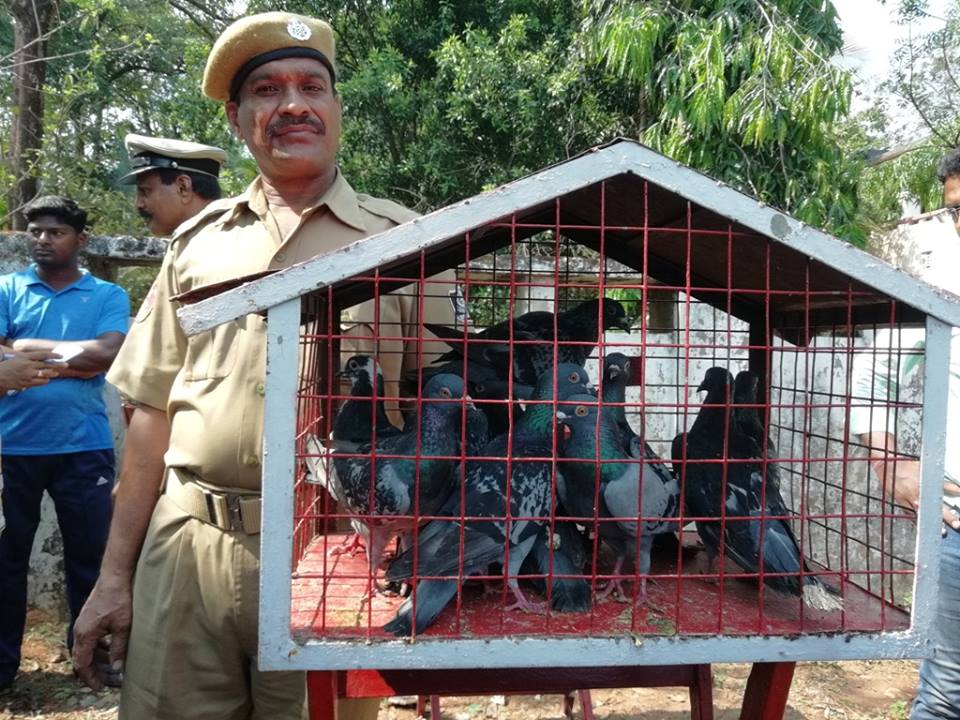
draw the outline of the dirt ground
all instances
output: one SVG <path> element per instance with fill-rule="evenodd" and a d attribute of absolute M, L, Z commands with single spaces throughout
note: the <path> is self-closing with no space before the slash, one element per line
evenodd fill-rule
<path fill-rule="evenodd" d="M 916 682 L 916 663 L 908 661 L 883 662 L 809 663 L 798 665 L 786 716 L 787 720 L 905 720 Z M 91 692 L 74 679 L 63 641 L 64 626 L 40 612 L 30 612 L 21 672 L 12 690 L 0 694 L 0 720 L 29 717 L 51 720 L 114 720 L 117 716 L 118 691 Z M 597 690 L 592 695 L 595 716 L 611 720 L 634 719 L 669 720 L 689 717 L 689 700 L 684 688 L 661 689 Z M 441 708 L 443 717 L 449 720 L 532 720 L 562 718 L 561 696 L 514 696 L 506 698 L 443 698 Z M 714 701 L 718 720 L 736 719 L 750 666 L 744 665 L 715 665 L 714 670 Z M 416 720 L 414 708 L 383 705 L 380 720 Z"/>

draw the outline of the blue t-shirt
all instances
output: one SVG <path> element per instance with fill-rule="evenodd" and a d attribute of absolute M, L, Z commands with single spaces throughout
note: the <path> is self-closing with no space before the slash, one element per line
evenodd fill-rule
<path fill-rule="evenodd" d="M 56 292 L 38 277 L 34 265 L 20 272 L 0 276 L 0 337 L 6 337 L 8 345 L 21 337 L 61 341 L 91 340 L 109 331 L 126 334 L 129 321 L 129 300 L 125 291 L 117 285 L 99 279 L 86 272 L 74 283 Z M 46 385 L 29 389 L 0 400 L 0 433 L 3 455 L 45 455 L 114 448 L 102 393 L 104 374 L 89 379 L 53 379 Z"/>

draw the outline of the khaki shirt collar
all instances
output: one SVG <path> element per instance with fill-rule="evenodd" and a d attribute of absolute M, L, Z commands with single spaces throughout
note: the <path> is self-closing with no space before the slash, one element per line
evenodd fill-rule
<path fill-rule="evenodd" d="M 366 230 L 356 193 L 338 168 L 333 184 L 315 203 L 303 211 L 302 217 L 306 218 L 324 207 L 328 208 L 340 221 L 362 232 Z M 233 209 L 222 217 L 219 223 L 235 222 L 245 210 L 249 210 L 262 219 L 266 217 L 268 208 L 265 194 L 262 190 L 262 178 L 258 175 L 242 194 L 236 197 Z"/>

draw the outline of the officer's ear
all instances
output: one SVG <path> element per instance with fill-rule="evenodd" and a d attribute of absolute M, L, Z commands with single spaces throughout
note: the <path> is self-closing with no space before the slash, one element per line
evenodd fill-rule
<path fill-rule="evenodd" d="M 243 137 L 239 126 L 238 119 L 239 103 L 235 100 L 231 100 L 224 104 L 226 116 L 233 132 L 242 141 Z"/>
<path fill-rule="evenodd" d="M 191 195 L 193 191 L 191 178 L 186 175 L 178 175 L 175 182 L 177 187 L 178 194 L 187 197 Z"/>

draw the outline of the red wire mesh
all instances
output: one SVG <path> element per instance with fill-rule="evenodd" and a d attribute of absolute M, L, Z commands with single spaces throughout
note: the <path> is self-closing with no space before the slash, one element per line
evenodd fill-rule
<path fill-rule="evenodd" d="M 497 562 L 470 577 L 457 577 L 457 591 L 436 620 L 416 635 L 428 638 L 677 634 L 770 635 L 905 630 L 914 570 L 914 517 L 888 500 L 869 465 L 867 449 L 850 430 L 853 411 L 887 419 L 899 442 L 901 458 L 918 456 L 921 388 L 892 385 L 864 392 L 855 382 L 854 365 L 899 367 L 922 358 L 922 348 L 872 344 L 874 337 L 917 321 L 899 304 L 836 274 L 823 281 L 822 266 L 808 258 L 785 270 L 776 242 L 733 223 L 707 222 L 690 202 L 679 223 L 649 226 L 650 187 L 630 200 L 629 223 L 608 221 L 608 191 L 601 184 L 589 223 L 557 198 L 549 214 L 509 217 L 467 232 L 454 263 L 469 324 L 455 327 L 469 349 L 493 345 L 506 349 L 509 369 L 523 348 L 546 343 L 556 360 L 571 343 L 530 339 L 509 326 L 506 339 L 483 341 L 467 335 L 534 310 L 552 311 L 555 338 L 559 313 L 597 296 L 618 300 L 631 318 L 631 332 L 609 331 L 599 335 L 585 369 L 595 385 L 601 382 L 598 359 L 617 351 L 634 359 L 624 406 L 631 428 L 669 465 L 674 436 L 690 429 L 704 397 L 696 391 L 709 367 L 725 367 L 734 375 L 749 368 L 760 380 L 754 408 L 765 430 L 758 464 L 763 474 L 776 465 L 786 511 L 737 516 L 717 508 L 721 531 L 753 520 L 762 547 L 777 520 L 789 524 L 805 563 L 798 577 L 815 576 L 837 594 L 842 610 L 813 610 L 797 596 L 776 591 L 765 584 L 778 574 L 762 566 L 753 572 L 738 566 L 721 545 L 719 561 L 705 565 L 695 515 L 681 502 L 675 525 L 679 533 L 663 533 L 654 545 L 645 601 L 639 568 L 629 562 L 615 575 L 612 551 L 598 537 L 602 523 L 638 521 L 638 517 L 578 517 L 587 558 L 582 571 L 558 573 L 552 547 L 544 571 L 522 568 L 516 581 L 528 596 L 544 604 L 541 612 L 513 611 L 507 579 Z M 373 505 L 376 466 L 398 456 L 367 449 L 343 448 L 330 440 L 331 422 L 351 391 L 336 375 L 346 362 L 339 290 L 327 289 L 303 297 L 294 527 L 293 630 L 298 638 L 392 638 L 384 628 L 405 600 L 396 590 L 381 591 L 386 565 L 372 574 L 362 547 L 350 545 L 353 524 L 382 522 Z M 400 340 L 428 375 L 439 346 L 425 341 L 424 298 L 441 292 L 430 250 L 397 272 L 383 269 L 351 279 L 351 288 L 365 287 L 375 306 L 396 286 L 415 286 L 419 321 L 406 325 L 386 323 L 375 312 L 372 331 L 375 341 Z M 485 461 L 466 457 L 468 402 L 453 398 L 459 408 L 457 452 L 439 457 L 454 465 L 450 493 L 461 498 L 455 513 L 422 513 L 417 492 L 408 515 L 414 572 L 410 587 L 424 579 L 417 543 L 430 521 L 455 523 L 460 547 L 445 547 L 462 573 L 464 534 L 471 524 L 492 520 L 464 512 L 469 464 Z M 370 459 L 370 507 L 345 509 L 317 482 L 333 473 L 332 454 Z M 557 473 L 563 473 L 565 433 L 557 431 L 549 454 L 551 510 L 544 515 L 523 516 L 505 510 L 495 518 L 510 527 L 527 520 L 541 524 L 556 538 Z M 424 380 L 419 376 L 401 392 L 389 381 L 382 392 L 373 384 L 373 403 L 384 401 L 416 420 L 433 401 L 415 390 Z M 553 582 L 561 577 L 589 584 L 590 607 L 580 612 L 562 612 L 551 607 Z M 684 497 L 688 466 L 718 464 L 725 493 L 737 460 L 725 455 L 711 460 L 681 458 L 672 464 Z M 513 428 L 518 414 L 538 404 L 530 400 L 474 398 L 477 409 L 504 409 Z M 625 597 L 600 597 L 607 583 L 624 580 Z M 507 370 L 508 399 L 519 384 L 514 370 Z M 502 460 L 510 474 L 518 462 L 516 452 Z M 725 413 L 734 406 L 731 387 L 722 404 Z M 762 482 L 757 501 L 766 503 L 767 485 Z M 419 439 L 411 459 L 423 463 Z M 374 423 L 372 439 L 390 429 Z M 393 538 L 386 558 L 401 551 Z M 781 283 L 784 272 L 800 280 Z"/>

